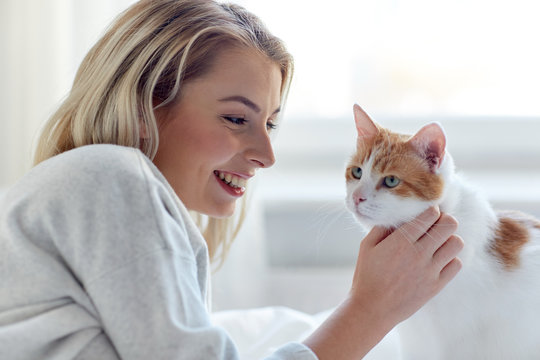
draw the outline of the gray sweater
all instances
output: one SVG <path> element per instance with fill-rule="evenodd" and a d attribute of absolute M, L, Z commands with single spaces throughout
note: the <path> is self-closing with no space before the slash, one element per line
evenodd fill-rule
<path fill-rule="evenodd" d="M 209 273 L 209 263 L 206 243 L 183 205 L 165 179 L 149 159 L 136 149 L 110 145 L 90 145 L 61 154 L 38 165 L 9 190 L 0 203 L 0 360 L 34 359 L 238 359 L 238 352 L 226 332 L 211 323 L 206 304 Z M 301 343 L 290 343 L 277 350 L 269 359 L 316 359 L 315 355 Z"/>

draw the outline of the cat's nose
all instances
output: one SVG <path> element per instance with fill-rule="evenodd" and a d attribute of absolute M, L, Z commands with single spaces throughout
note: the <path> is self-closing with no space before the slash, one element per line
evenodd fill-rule
<path fill-rule="evenodd" d="M 354 199 L 355 205 L 357 205 L 366 200 L 366 198 L 361 195 L 363 194 L 354 194 Z"/>

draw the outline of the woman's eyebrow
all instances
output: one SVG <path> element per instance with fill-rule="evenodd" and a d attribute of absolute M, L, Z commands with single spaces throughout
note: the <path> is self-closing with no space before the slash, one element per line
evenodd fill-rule
<path fill-rule="evenodd" d="M 249 99 L 243 96 L 239 95 L 235 95 L 227 97 L 218 100 L 218 101 L 223 102 L 239 102 L 245 105 L 257 113 L 258 113 L 262 112 L 259 106 Z M 281 107 L 279 107 L 272 113 L 274 114 L 278 113 L 281 109 Z"/>

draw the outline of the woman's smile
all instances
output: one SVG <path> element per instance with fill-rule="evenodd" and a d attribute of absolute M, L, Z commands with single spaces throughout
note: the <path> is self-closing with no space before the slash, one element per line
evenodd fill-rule
<path fill-rule="evenodd" d="M 247 182 L 247 176 L 245 175 L 239 176 L 239 175 L 228 172 L 221 171 L 215 170 L 214 173 L 218 182 L 225 190 L 227 192 L 233 196 L 237 197 L 241 197 L 245 193 Z"/>

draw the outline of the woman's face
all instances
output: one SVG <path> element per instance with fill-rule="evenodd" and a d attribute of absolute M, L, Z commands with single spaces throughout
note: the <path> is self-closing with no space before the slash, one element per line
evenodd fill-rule
<path fill-rule="evenodd" d="M 246 49 L 231 48 L 221 51 L 207 75 L 191 81 L 183 87 L 181 99 L 162 115 L 157 114 L 160 140 L 154 163 L 160 170 L 188 209 L 216 217 L 226 217 L 233 214 L 236 200 L 243 196 L 249 179 L 254 176 L 257 169 L 272 166 L 275 161 L 269 134 L 280 110 L 280 91 L 282 78 L 279 66 L 258 53 Z"/>

